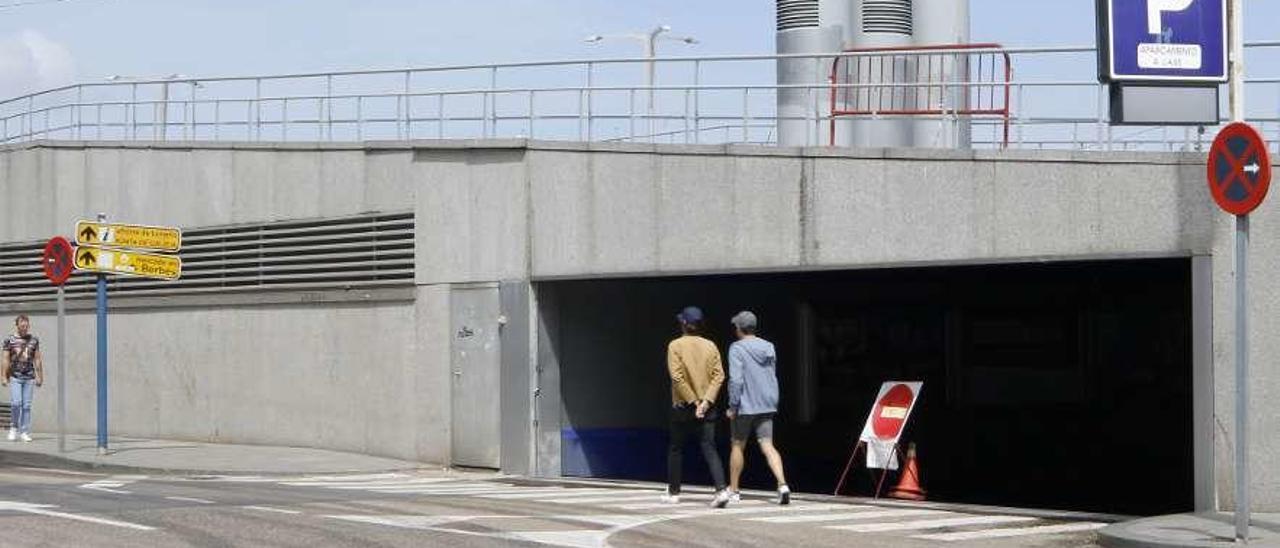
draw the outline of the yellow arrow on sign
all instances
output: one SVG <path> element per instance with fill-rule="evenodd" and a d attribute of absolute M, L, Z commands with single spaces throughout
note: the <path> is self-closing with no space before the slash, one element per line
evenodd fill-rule
<path fill-rule="evenodd" d="M 81 220 L 76 223 L 75 234 L 77 244 L 84 245 L 146 249 L 175 252 L 181 249 L 181 232 L 179 228 L 154 226 L 108 223 L 99 223 L 91 221 Z"/>
<path fill-rule="evenodd" d="M 178 256 L 87 246 L 81 245 L 77 250 L 75 264 L 76 270 L 109 274 L 118 274 L 166 280 L 176 280 L 181 276 L 182 261 Z"/>

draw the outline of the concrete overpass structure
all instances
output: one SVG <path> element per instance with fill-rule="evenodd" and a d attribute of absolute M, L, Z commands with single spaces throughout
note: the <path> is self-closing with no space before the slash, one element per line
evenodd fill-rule
<path fill-rule="evenodd" d="M 645 475 L 599 461 L 620 448 L 645 448 L 663 397 L 661 350 L 675 306 L 697 301 L 725 319 L 739 306 L 765 309 L 765 326 L 787 342 L 784 382 L 791 420 L 822 427 L 792 444 L 815 465 L 842 459 L 866 412 L 860 395 L 834 399 L 822 391 L 842 375 L 924 375 L 936 426 L 948 415 L 971 414 L 965 423 L 945 426 L 992 443 L 956 449 L 956 440 L 927 426 L 942 492 L 964 492 L 959 461 L 1023 458 L 1022 482 L 1050 475 L 1085 478 L 1102 470 L 1154 470 L 1136 484 L 1177 490 L 1133 495 L 1131 510 L 1228 507 L 1232 488 L 1232 224 L 1207 195 L 1203 154 L 1054 151 L 970 151 L 554 142 L 493 140 L 337 143 L 37 141 L 0 148 L 0 252 L 4 256 L 0 311 L 29 314 L 53 357 L 52 289 L 35 288 L 38 244 L 102 210 L 118 221 L 182 226 L 194 243 L 191 277 L 172 286 L 120 283 L 113 286 L 111 324 L 112 432 L 121 435 L 333 448 L 442 464 L 488 467 L 540 475 Z M 1280 316 L 1280 295 L 1265 282 L 1280 272 L 1280 223 L 1266 205 L 1253 215 L 1251 345 L 1256 509 L 1280 509 L 1280 480 L 1263 472 L 1280 465 L 1280 418 L 1267 411 L 1280 379 L 1270 357 L 1280 353 L 1269 319 Z M 68 338 L 70 417 L 76 431 L 93 431 L 93 300 L 74 286 Z M 254 251 L 343 248 L 343 255 L 318 253 L 307 271 L 229 257 L 251 233 Z M 411 260 L 372 254 L 352 264 L 340 258 L 397 238 L 411 240 Z M 36 398 L 36 429 L 53 430 L 54 398 L 50 390 Z M 881 354 L 828 342 L 833 336 L 885 345 Z M 1049 416 L 1046 434 L 1002 416 Z M 848 406 L 848 432 L 822 417 Z M 880 319 L 908 309 L 921 311 L 880 330 Z M 368 240 L 341 240 L 350 231 L 373 234 Z M 1076 492 L 1083 508 L 1101 506 Z"/>

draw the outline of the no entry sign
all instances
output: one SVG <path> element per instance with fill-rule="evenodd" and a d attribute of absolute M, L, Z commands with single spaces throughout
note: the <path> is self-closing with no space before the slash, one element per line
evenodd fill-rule
<path fill-rule="evenodd" d="M 1247 215 L 1260 205 L 1268 192 L 1271 175 L 1271 164 L 1266 144 L 1254 128 L 1242 122 L 1233 122 L 1222 129 L 1215 139 L 1209 154 L 1207 169 L 1207 178 L 1211 195 L 1220 208 L 1228 213 L 1240 216 Z"/>
<path fill-rule="evenodd" d="M 63 286 L 74 270 L 73 257 L 74 251 L 68 240 L 60 236 L 52 237 L 45 247 L 42 257 L 43 266 L 46 277 L 56 286 Z"/>
<path fill-rule="evenodd" d="M 859 439 L 867 444 L 867 467 L 872 468 L 897 469 L 896 453 L 894 450 L 909 418 L 922 386 L 923 382 L 903 382 L 892 381 L 883 383 Z"/>

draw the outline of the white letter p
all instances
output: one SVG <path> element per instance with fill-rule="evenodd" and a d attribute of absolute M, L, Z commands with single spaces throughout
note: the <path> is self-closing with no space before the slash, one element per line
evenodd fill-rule
<path fill-rule="evenodd" d="M 1164 12 L 1176 12 L 1186 10 L 1193 2 L 1193 0 L 1148 0 L 1148 21 L 1149 33 L 1153 35 L 1159 35 L 1163 33 L 1163 29 L 1162 20 Z"/>

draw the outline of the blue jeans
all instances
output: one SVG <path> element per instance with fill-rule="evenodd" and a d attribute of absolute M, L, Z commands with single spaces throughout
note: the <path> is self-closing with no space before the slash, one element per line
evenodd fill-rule
<path fill-rule="evenodd" d="M 30 433 L 31 427 L 31 408 L 35 384 L 35 379 L 24 379 L 10 378 L 11 414 L 13 427 L 24 433 Z"/>

